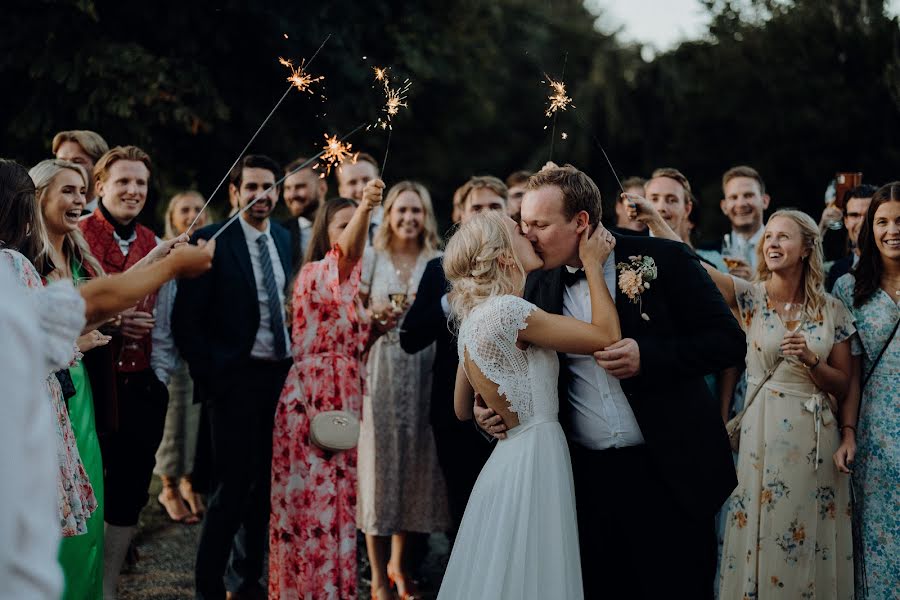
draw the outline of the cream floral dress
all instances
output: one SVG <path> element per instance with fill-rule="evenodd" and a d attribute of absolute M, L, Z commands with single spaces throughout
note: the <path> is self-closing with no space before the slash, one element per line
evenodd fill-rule
<path fill-rule="evenodd" d="M 838 427 L 826 397 L 816 388 L 805 366 L 785 359 L 752 403 L 743 419 L 737 469 L 738 484 L 729 501 L 718 594 L 722 600 L 765 599 L 852 599 L 854 595 L 849 477 L 837 471 L 831 457 L 840 444 Z M 763 283 L 750 283 L 735 279 L 741 323 L 747 335 L 748 350 L 746 355 L 748 390 L 753 390 L 780 355 L 780 344 L 786 330 L 767 296 Z M 828 295 L 820 315 L 807 316 L 801 328 L 810 349 L 826 361 L 834 344 L 845 341 L 855 333 L 854 320 L 842 303 Z"/>

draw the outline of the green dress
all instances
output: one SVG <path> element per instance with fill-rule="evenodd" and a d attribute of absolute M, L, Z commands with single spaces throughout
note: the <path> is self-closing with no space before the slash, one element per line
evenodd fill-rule
<path fill-rule="evenodd" d="M 78 450 L 97 499 L 98 506 L 88 521 L 86 534 L 63 538 L 60 547 L 59 560 L 64 573 L 65 587 L 62 598 L 66 600 L 102 600 L 104 522 L 104 505 L 103 466 L 95 422 L 94 407 L 91 384 L 81 360 L 69 369 L 77 394 L 68 400 L 69 415 Z M 84 276 L 83 269 L 72 261 L 73 278 L 77 280 Z"/>

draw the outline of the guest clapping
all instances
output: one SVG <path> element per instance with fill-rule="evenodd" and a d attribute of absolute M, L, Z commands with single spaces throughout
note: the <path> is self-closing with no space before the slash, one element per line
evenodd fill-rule
<path fill-rule="evenodd" d="M 331 199 L 321 207 L 314 222 L 307 258 L 293 289 L 293 359 L 275 415 L 269 550 L 269 598 L 309 597 L 353 600 L 357 595 L 356 526 L 356 448 L 335 452 L 319 447 L 311 439 L 311 422 L 322 411 L 344 411 L 357 420 L 362 416 L 364 366 L 361 357 L 369 342 L 370 324 L 358 294 L 363 250 L 367 242 L 369 221 L 374 208 L 380 205 L 384 184 L 376 178 L 366 184 L 361 203 L 341 198 Z"/>
<path fill-rule="evenodd" d="M 853 346 L 854 359 L 851 392 L 843 406 L 839 420 L 843 441 L 834 458 L 836 466 L 844 473 L 852 472 L 857 494 L 854 513 L 861 552 L 856 559 L 864 569 L 857 568 L 856 598 L 864 598 L 867 583 L 869 598 L 887 598 L 896 592 L 896 584 L 900 579 L 900 519 L 896 510 L 900 503 L 900 472 L 900 409 L 897 386 L 900 375 L 900 341 L 897 334 L 900 310 L 900 181 L 881 187 L 874 193 L 859 234 L 859 261 L 854 271 L 837 280 L 833 293 L 848 307 L 855 319 L 860 343 Z M 860 205 L 848 201 L 845 222 Z"/>

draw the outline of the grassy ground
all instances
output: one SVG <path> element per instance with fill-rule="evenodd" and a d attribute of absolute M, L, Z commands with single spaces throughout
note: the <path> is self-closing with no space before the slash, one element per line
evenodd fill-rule
<path fill-rule="evenodd" d="M 136 564 L 124 570 L 119 587 L 119 600 L 180 600 L 193 598 L 194 590 L 193 574 L 195 554 L 201 525 L 181 525 L 170 522 L 156 499 L 160 490 L 160 481 L 155 477 L 151 486 L 150 499 L 141 516 L 139 533 L 136 539 L 139 559 Z M 448 557 L 448 539 L 442 535 L 432 535 L 429 539 L 429 549 L 422 563 L 423 591 L 426 599 L 434 598 Z M 358 554 L 361 599 L 367 597 L 369 584 L 368 575 L 369 567 L 361 537 Z"/>

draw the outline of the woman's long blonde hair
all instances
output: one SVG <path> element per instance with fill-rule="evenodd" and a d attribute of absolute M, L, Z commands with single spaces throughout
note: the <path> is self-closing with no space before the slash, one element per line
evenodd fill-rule
<path fill-rule="evenodd" d="M 389 251 L 394 234 L 390 224 L 390 213 L 399 195 L 407 190 L 416 194 L 421 200 L 425 214 L 423 228 L 419 238 L 420 245 L 423 251 L 430 255 L 435 254 L 440 248 L 441 243 L 433 208 L 433 204 L 428 190 L 420 183 L 408 180 L 397 183 L 390 189 L 384 202 L 384 219 L 374 235 L 373 246 L 378 250 Z"/>
<path fill-rule="evenodd" d="M 526 274 L 522 264 L 515 252 L 505 220 L 509 217 L 499 211 L 486 211 L 473 217 L 459 228 L 448 243 L 443 258 L 443 268 L 452 288 L 448 297 L 454 321 L 458 324 L 476 307 L 490 297 L 508 294 L 520 295 L 524 285 Z M 510 261 L 505 265 L 501 263 L 501 258 Z"/>
<path fill-rule="evenodd" d="M 197 199 L 202 203 L 206 203 L 202 194 L 194 190 L 190 190 L 176 194 L 170 199 L 165 215 L 165 224 L 164 239 L 169 240 L 178 236 L 172 221 L 175 209 L 180 201 L 191 198 Z M 198 229 L 204 226 L 204 224 L 213 221 L 210 206 L 204 212 L 205 219 L 199 219 L 196 228 Z"/>
<path fill-rule="evenodd" d="M 802 211 L 791 209 L 783 209 L 775 212 L 769 217 L 768 224 L 776 217 L 788 218 L 797 224 L 801 232 L 805 248 L 809 249 L 809 255 L 803 259 L 803 280 L 804 298 L 807 314 L 812 318 L 818 319 L 825 304 L 824 274 L 824 255 L 821 236 L 817 225 L 811 217 Z M 771 273 L 766 265 L 764 252 L 765 240 L 765 234 L 758 244 L 756 251 L 758 264 L 756 276 L 756 281 L 766 281 L 771 278 Z"/>
<path fill-rule="evenodd" d="M 43 229 L 46 233 L 46 221 L 44 217 L 44 211 L 48 198 L 49 188 L 56 176 L 64 170 L 68 169 L 77 172 L 84 182 L 85 188 L 89 189 L 90 182 L 86 170 L 79 164 L 58 159 L 48 159 L 40 162 L 29 170 L 29 174 L 33 181 L 36 189 L 35 198 L 39 214 L 43 224 Z M 81 266 L 86 266 L 93 276 L 102 276 L 104 272 L 99 262 L 92 254 L 88 245 L 79 227 L 65 234 L 63 245 L 64 259 L 69 260 L 76 259 Z M 34 261 L 35 266 L 39 273 L 46 276 L 58 266 L 52 264 L 51 255 L 52 248 L 48 240 L 43 249 Z"/>

